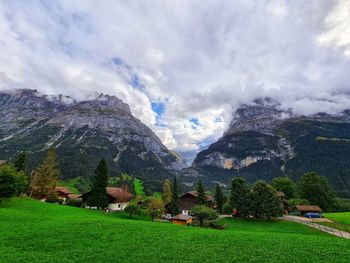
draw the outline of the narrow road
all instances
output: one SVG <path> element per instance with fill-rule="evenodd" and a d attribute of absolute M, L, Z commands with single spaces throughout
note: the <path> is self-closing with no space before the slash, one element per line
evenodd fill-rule
<path fill-rule="evenodd" d="M 305 220 L 306 218 L 299 217 L 295 216 L 284 215 L 281 219 L 288 221 L 294 222 L 302 224 L 307 225 L 314 228 L 319 230 L 330 234 L 333 235 L 347 239 L 350 239 L 350 233 L 348 232 L 343 231 L 327 226 L 320 224 L 311 220 Z"/>

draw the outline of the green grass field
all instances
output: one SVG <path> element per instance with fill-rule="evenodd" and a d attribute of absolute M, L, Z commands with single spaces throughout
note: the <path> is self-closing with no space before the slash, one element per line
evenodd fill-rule
<path fill-rule="evenodd" d="M 339 212 L 335 213 L 325 213 L 323 214 L 325 217 L 340 223 L 346 224 L 350 225 L 350 212 Z"/>
<path fill-rule="evenodd" d="M 228 230 L 218 230 L 179 226 L 166 223 L 144 221 L 145 217 L 132 220 L 126 219 L 125 214 L 107 214 L 97 211 L 45 203 L 36 200 L 15 198 L 10 202 L 4 203 L 0 210 L 0 262 L 158 262 L 328 262 L 349 262 L 350 254 L 350 241 L 332 236 L 300 224 L 282 221 L 248 221 L 228 219 L 223 219 L 228 225 Z"/>

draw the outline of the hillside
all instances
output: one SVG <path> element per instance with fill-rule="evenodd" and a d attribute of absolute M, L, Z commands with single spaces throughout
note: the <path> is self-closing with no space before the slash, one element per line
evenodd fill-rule
<path fill-rule="evenodd" d="M 204 180 L 209 184 L 219 181 L 225 184 L 234 176 L 243 176 L 251 183 L 261 179 L 270 182 L 274 177 L 283 176 L 288 176 L 297 181 L 304 172 L 314 171 L 325 176 L 340 196 L 350 197 L 350 116 L 348 110 L 338 115 L 319 114 L 312 116 L 294 116 L 290 111 L 282 110 L 279 104 L 269 99 L 255 101 L 254 105 L 244 105 L 236 111 L 230 126 L 221 138 L 196 156 L 192 168 L 187 170 L 189 175 L 197 173 L 204 176 Z"/>
<path fill-rule="evenodd" d="M 34 200 L 17 198 L 0 209 L 0 245 L 1 261 L 10 263 L 15 262 L 155 262 L 163 261 L 170 262 L 266 262 L 267 257 L 270 262 L 305 262 L 305 258 L 310 262 L 346 262 L 350 256 L 350 241 L 328 235 L 303 225 L 282 221 L 246 221 L 227 219 L 228 229 L 224 230 L 203 229 L 195 227 L 174 226 L 168 223 L 155 223 L 143 221 L 125 219 L 123 214 L 104 214 L 100 212 L 83 209 L 44 203 Z"/>
<path fill-rule="evenodd" d="M 131 114 L 129 106 L 116 97 L 102 94 L 92 100 L 78 101 L 66 96 L 48 96 L 41 94 L 34 90 L 19 90 L 11 92 L 0 92 L 0 159 L 9 159 L 23 150 L 27 151 L 29 158 L 28 170 L 33 169 L 41 160 L 49 147 L 55 147 L 57 151 L 63 180 L 80 176 L 85 177 L 91 177 L 99 160 L 104 157 L 110 166 L 111 176 L 122 172 L 137 176 L 144 181 L 145 185 L 148 189 L 159 188 L 163 179 L 170 176 L 172 171 L 181 169 L 184 165 L 183 161 L 165 147 L 157 136 L 145 125 Z"/>

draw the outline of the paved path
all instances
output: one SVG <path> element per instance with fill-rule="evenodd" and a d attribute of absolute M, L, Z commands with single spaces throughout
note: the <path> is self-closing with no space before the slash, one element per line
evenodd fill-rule
<path fill-rule="evenodd" d="M 305 218 L 301 217 L 300 217 L 285 215 L 282 219 L 288 221 L 304 224 L 324 232 L 340 237 L 348 239 L 350 239 L 350 233 L 348 232 L 343 231 L 327 226 L 319 224 L 317 222 L 310 220 L 305 220 Z M 321 221 L 324 222 L 328 222 L 326 221 Z"/>

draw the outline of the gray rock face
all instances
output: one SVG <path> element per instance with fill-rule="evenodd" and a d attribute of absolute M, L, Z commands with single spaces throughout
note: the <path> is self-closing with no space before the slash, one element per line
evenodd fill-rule
<path fill-rule="evenodd" d="M 151 170 L 158 166 L 167 169 L 179 170 L 185 166 L 184 162 L 165 147 L 153 131 L 132 115 L 129 106 L 116 97 L 102 94 L 95 99 L 78 102 L 69 97 L 61 95 L 56 97 L 43 95 L 34 90 L 19 90 L 11 92 L 0 92 L 0 150 L 7 151 L 0 154 L 7 158 L 15 154 L 9 146 L 35 135 L 40 134 L 36 141 L 22 146 L 33 152 L 45 151 L 49 147 L 55 147 L 64 151 L 72 145 L 76 146 L 77 154 L 90 144 L 97 149 L 111 149 L 101 153 L 101 157 L 113 155 L 113 162 L 118 166 L 119 160 L 124 158 L 124 166 L 126 162 L 124 152 L 128 153 L 128 158 L 135 157 L 140 162 L 145 162 L 145 169 Z"/>

